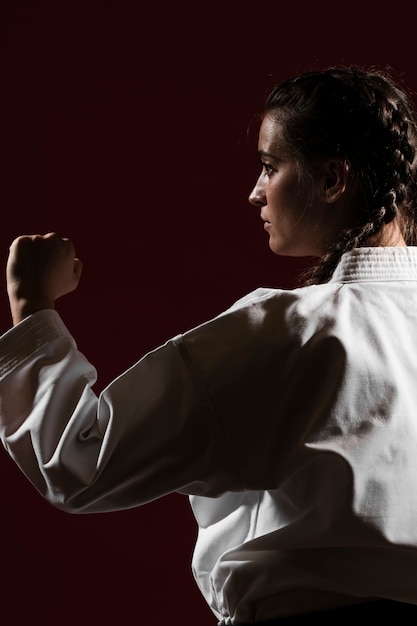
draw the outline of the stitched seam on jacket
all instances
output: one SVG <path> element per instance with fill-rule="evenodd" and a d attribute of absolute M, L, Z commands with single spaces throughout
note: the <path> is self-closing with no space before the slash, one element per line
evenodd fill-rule
<path fill-rule="evenodd" d="M 184 343 L 181 335 L 172 339 L 173 343 L 178 350 L 196 387 L 198 394 L 201 399 L 203 405 L 206 407 L 211 418 L 211 423 L 215 425 L 216 434 L 224 449 L 224 456 L 229 460 L 229 471 L 233 481 L 236 485 L 237 489 L 241 491 L 243 490 L 242 482 L 239 477 L 236 464 L 233 460 L 233 454 L 228 444 L 222 427 L 212 404 L 198 368 L 193 360 Z"/>

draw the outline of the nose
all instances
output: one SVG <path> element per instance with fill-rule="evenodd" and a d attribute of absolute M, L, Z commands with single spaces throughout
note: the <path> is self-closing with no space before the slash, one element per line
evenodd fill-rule
<path fill-rule="evenodd" d="M 261 182 L 261 177 L 259 177 L 256 183 L 249 196 L 249 202 L 253 205 L 258 207 L 266 205 L 265 193 L 264 192 L 263 186 Z"/>

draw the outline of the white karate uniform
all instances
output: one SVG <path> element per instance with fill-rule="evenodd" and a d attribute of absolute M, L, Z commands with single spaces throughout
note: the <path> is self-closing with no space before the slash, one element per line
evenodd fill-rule
<path fill-rule="evenodd" d="M 48 309 L 32 315 L 0 337 L 0 434 L 5 447 L 43 496 L 62 510 L 77 513 L 92 513 L 135 507 L 174 491 L 188 495 L 199 529 L 192 567 L 198 585 L 216 617 L 223 624 L 261 620 L 351 604 L 375 596 L 417 604 L 417 248 L 360 248 L 344 255 L 329 283 L 290 290 L 258 289 L 215 318 L 171 340 L 145 356 L 113 382 L 97 397 L 92 388 L 97 376 L 94 367 L 84 358 L 57 312 Z"/>

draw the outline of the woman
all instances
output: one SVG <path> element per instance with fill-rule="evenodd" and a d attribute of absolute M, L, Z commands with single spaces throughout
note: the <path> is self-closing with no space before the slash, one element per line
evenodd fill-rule
<path fill-rule="evenodd" d="M 14 327 L 0 338 L 0 421 L 3 444 L 38 490 L 54 505 L 69 512 L 90 513 L 135 507 L 174 491 L 188 495 L 199 529 L 193 560 L 193 574 L 219 624 L 299 624 L 315 616 L 328 623 L 341 617 L 386 616 L 409 618 L 417 615 L 417 413 L 417 250 L 415 246 L 417 121 L 404 93 L 380 73 L 354 68 L 332 68 L 291 78 L 274 89 L 267 101 L 258 139 L 262 171 L 249 199 L 259 210 L 273 251 L 278 254 L 316 256 L 318 261 L 302 287 L 292 290 L 258 289 L 233 305 L 229 310 L 144 356 L 97 397 L 91 389 L 97 373 L 80 353 L 54 306 L 56 299 L 76 288 L 82 270 L 71 241 L 53 234 L 18 237 L 12 244 L 7 267 L 8 289 Z"/>

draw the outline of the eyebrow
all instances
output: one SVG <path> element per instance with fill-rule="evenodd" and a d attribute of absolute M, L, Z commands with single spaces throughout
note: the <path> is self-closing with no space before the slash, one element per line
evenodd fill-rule
<path fill-rule="evenodd" d="M 261 150 L 258 151 L 258 156 L 261 157 L 268 157 L 274 160 L 279 161 L 280 159 L 278 156 L 274 155 L 271 153 Z"/>

